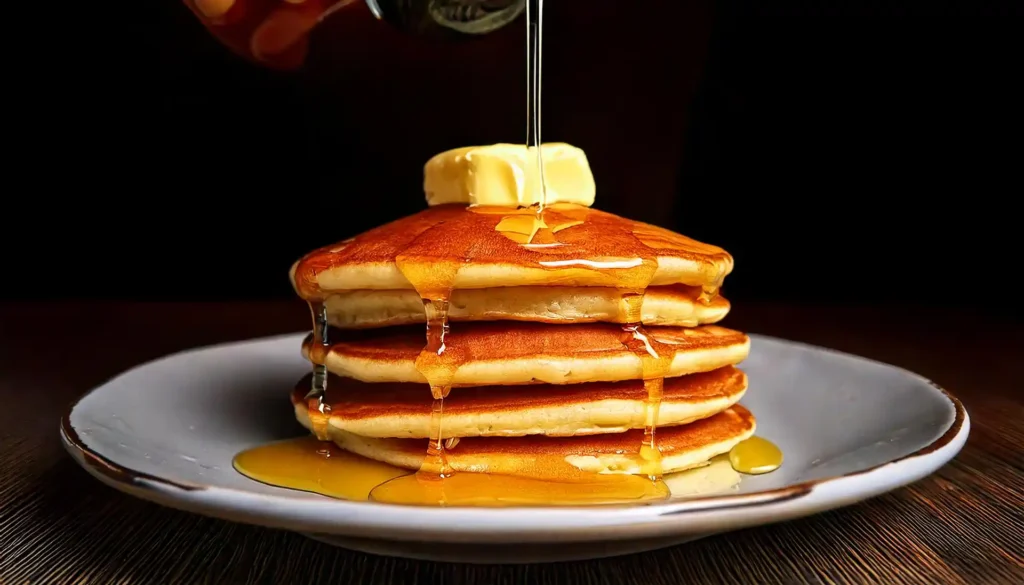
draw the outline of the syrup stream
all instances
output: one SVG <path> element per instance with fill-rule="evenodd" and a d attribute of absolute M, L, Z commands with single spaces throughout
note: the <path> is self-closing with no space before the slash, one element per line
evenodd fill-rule
<path fill-rule="evenodd" d="M 527 68 L 527 130 L 526 137 L 528 174 L 531 169 L 530 156 L 530 146 L 535 147 L 535 158 L 536 188 L 540 189 L 537 211 L 539 217 L 547 203 L 546 188 L 541 142 L 541 81 L 543 0 L 528 0 L 526 9 L 527 21 Z"/>

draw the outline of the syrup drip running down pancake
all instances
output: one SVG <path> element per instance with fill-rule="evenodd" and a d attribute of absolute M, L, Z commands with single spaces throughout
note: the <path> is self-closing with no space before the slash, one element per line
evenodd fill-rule
<path fill-rule="evenodd" d="M 454 386 L 535 384 L 569 384 L 585 382 L 635 380 L 640 378 L 641 359 L 623 343 L 624 333 L 619 325 L 598 323 L 558 326 L 536 323 L 504 322 L 462 323 L 447 334 L 445 352 L 457 366 L 451 378 Z M 415 364 L 423 346 L 422 330 L 419 326 L 375 330 L 341 331 L 329 335 L 332 342 L 327 352 L 316 355 L 310 353 L 315 347 L 310 337 L 302 350 L 314 360 L 325 364 L 331 373 L 367 382 L 398 382 L 427 383 Z M 745 334 L 711 324 L 696 328 L 650 327 L 646 330 L 664 352 L 671 352 L 671 360 L 666 375 L 671 377 L 712 370 L 741 362 L 749 353 L 749 339 Z"/>
<path fill-rule="evenodd" d="M 538 434 L 550 436 L 575 436 L 616 433 L 645 428 L 644 404 L 648 394 L 641 380 L 598 382 L 561 386 L 541 385 L 519 386 L 479 386 L 453 389 L 445 403 L 445 417 L 442 439 L 482 436 L 511 437 Z M 368 383 L 332 376 L 325 399 L 332 413 L 328 422 L 332 427 L 364 437 L 425 439 L 431 436 L 431 399 L 423 384 L 396 383 Z M 717 414 L 739 401 L 747 388 L 746 374 L 729 365 L 711 372 L 695 374 L 666 380 L 657 423 L 660 428 L 685 424 Z M 299 382 L 292 394 L 292 404 L 304 410 L 310 381 L 308 376 Z"/>

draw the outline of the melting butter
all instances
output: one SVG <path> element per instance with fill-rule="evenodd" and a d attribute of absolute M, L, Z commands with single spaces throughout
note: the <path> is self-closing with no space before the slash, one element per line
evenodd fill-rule
<path fill-rule="evenodd" d="M 763 438 L 755 436 L 738 443 L 729 453 L 729 459 L 733 469 L 741 473 L 755 475 L 771 472 L 779 468 L 783 462 L 783 455 L 781 450 L 771 442 Z"/>
<path fill-rule="evenodd" d="M 546 189 L 546 200 L 542 203 L 536 159 L 535 148 L 512 144 L 500 144 L 459 148 L 440 153 L 431 158 L 424 167 L 424 187 L 427 203 L 432 206 L 453 203 L 510 207 L 528 207 L 536 204 L 571 203 L 590 207 L 595 200 L 596 188 L 592 172 L 585 154 L 581 149 L 565 143 L 548 143 L 542 145 L 544 185 Z"/>

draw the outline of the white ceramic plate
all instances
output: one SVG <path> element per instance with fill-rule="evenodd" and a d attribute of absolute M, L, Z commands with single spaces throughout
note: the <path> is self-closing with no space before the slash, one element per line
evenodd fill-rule
<path fill-rule="evenodd" d="M 293 417 L 288 392 L 309 367 L 298 353 L 303 333 L 204 348 L 180 353 L 134 368 L 85 395 L 62 420 L 61 434 L 68 451 L 94 476 L 121 491 L 176 508 L 222 518 L 303 532 L 318 539 L 362 551 L 424 559 L 478 562 L 528 562 L 592 558 L 654 549 L 723 531 L 786 520 L 854 503 L 921 479 L 954 457 L 967 439 L 970 421 L 960 402 L 927 379 L 895 367 L 838 352 L 754 335 L 750 357 L 741 366 L 750 376 L 750 388 L 742 402 L 758 417 L 758 434 L 780 445 L 786 463 L 773 474 L 744 478 L 739 491 L 725 495 L 625 506 L 521 508 L 426 508 L 345 501 L 263 485 L 234 471 L 231 460 L 238 451 L 271 441 L 305 434 Z M 462 543 L 447 548 L 436 543 Z"/>

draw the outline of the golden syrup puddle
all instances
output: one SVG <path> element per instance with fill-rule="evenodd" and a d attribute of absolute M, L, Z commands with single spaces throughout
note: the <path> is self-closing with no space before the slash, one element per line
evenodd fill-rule
<path fill-rule="evenodd" d="M 370 492 L 370 500 L 385 503 L 428 506 L 471 506 L 494 507 L 522 505 L 583 505 L 634 502 L 665 499 L 671 495 L 665 483 L 649 481 L 645 478 L 631 475 L 595 475 L 585 480 L 568 482 L 552 481 L 506 475 L 461 472 L 445 479 L 426 477 L 416 474 L 396 478 L 378 486 Z"/>
<path fill-rule="evenodd" d="M 535 479 L 518 476 L 462 472 L 443 479 L 435 475 L 417 473 L 349 453 L 330 443 L 321 442 L 309 436 L 259 446 L 239 453 L 233 461 L 234 468 L 246 477 L 273 486 L 315 493 L 344 500 L 427 506 L 470 506 L 483 507 L 618 504 L 656 501 L 675 496 L 687 497 L 720 493 L 735 488 L 739 476 L 729 467 L 727 454 L 715 457 L 707 465 L 666 475 L 662 481 L 653 482 L 643 476 L 615 474 L 566 473 L 564 480 Z M 546 465 L 545 472 L 550 473 L 554 465 Z"/>
<path fill-rule="evenodd" d="M 233 460 L 234 468 L 247 477 L 269 485 L 316 493 L 340 499 L 359 501 L 366 500 L 373 489 L 380 485 L 411 472 L 355 455 L 336 447 L 333 443 L 318 441 L 313 435 L 300 438 L 262 445 L 239 453 Z"/>
<path fill-rule="evenodd" d="M 773 443 L 761 437 L 754 436 L 742 441 L 732 448 L 728 455 L 732 467 L 738 472 L 751 475 L 757 475 L 771 472 L 779 468 L 783 462 L 783 455 L 781 450 Z"/>

